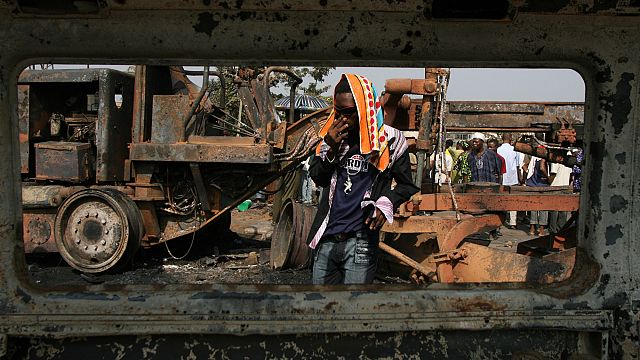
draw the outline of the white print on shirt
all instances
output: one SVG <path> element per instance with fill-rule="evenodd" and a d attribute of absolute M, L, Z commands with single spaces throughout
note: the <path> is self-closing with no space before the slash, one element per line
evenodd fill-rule
<path fill-rule="evenodd" d="M 351 193 L 352 183 L 350 176 L 355 175 L 361 172 L 365 173 L 368 172 L 368 162 L 362 155 L 358 154 L 354 154 L 349 158 L 344 160 L 342 165 L 347 171 L 347 179 L 344 184 L 344 193 L 347 194 Z"/>

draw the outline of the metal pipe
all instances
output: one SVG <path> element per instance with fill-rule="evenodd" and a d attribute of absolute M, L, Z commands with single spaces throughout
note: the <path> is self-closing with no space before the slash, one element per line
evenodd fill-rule
<path fill-rule="evenodd" d="M 289 122 L 292 123 L 295 121 L 295 92 L 297 85 L 298 84 L 292 84 L 291 88 L 290 89 L 290 101 L 289 118 Z"/>
<path fill-rule="evenodd" d="M 271 72 L 278 72 L 286 74 L 293 80 L 291 84 L 290 95 L 290 101 L 289 118 L 291 122 L 293 122 L 295 113 L 295 91 L 298 85 L 302 83 L 303 80 L 291 70 L 285 67 L 281 67 L 271 66 L 266 69 L 264 74 L 264 78 L 265 90 L 268 95 L 269 91 L 269 79 Z"/>
<path fill-rule="evenodd" d="M 226 107 L 226 82 L 224 77 L 220 72 L 216 71 L 210 71 L 209 74 L 210 76 L 214 76 L 218 77 L 220 81 L 221 91 L 220 101 L 220 105 L 219 107 L 224 110 Z M 185 75 L 192 76 L 203 76 L 203 72 L 202 71 L 198 71 L 184 70 Z"/>
<path fill-rule="evenodd" d="M 427 135 L 430 130 L 430 122 L 428 118 L 430 113 L 431 103 L 432 96 L 427 95 L 423 95 L 422 102 L 422 106 L 420 116 L 420 124 L 418 136 L 418 141 L 422 140 L 423 141 L 427 141 Z M 422 180 L 423 174 L 425 170 L 426 154 L 425 149 L 418 149 L 416 154 L 417 162 L 415 185 L 421 188 L 422 184 Z M 425 68 L 425 79 L 427 79 L 430 75 L 428 68 Z"/>
<path fill-rule="evenodd" d="M 187 129 L 191 118 L 194 114 L 198 107 L 204 95 L 208 88 L 209 66 L 205 66 L 203 74 L 203 84 L 200 91 L 189 112 L 183 121 L 185 131 L 183 132 L 181 141 L 186 141 L 187 133 Z"/>
<path fill-rule="evenodd" d="M 379 242 L 378 246 L 382 250 L 401 261 L 407 265 L 418 271 L 428 277 L 432 275 L 434 271 L 424 267 L 421 264 L 410 258 L 404 254 L 393 248 L 383 242 Z"/>

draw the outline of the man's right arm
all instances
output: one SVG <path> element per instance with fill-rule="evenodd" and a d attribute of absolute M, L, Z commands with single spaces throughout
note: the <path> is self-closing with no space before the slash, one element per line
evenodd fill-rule
<path fill-rule="evenodd" d="M 309 169 L 309 174 L 311 178 L 317 186 L 324 187 L 329 186 L 333 173 L 337 166 L 337 161 L 331 162 L 326 157 L 323 161 L 320 156 L 315 156 L 311 162 Z"/>

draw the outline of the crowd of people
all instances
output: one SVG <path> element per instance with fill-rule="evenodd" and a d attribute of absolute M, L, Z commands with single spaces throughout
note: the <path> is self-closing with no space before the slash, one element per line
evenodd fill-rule
<path fill-rule="evenodd" d="M 571 168 L 561 164 L 549 163 L 544 159 L 518 152 L 514 148 L 514 139 L 510 133 L 504 133 L 500 141 L 496 138 L 488 138 L 482 133 L 477 132 L 472 134 L 469 142 L 463 140 L 459 141 L 454 145 L 454 141 L 450 139 L 445 141 L 445 150 L 441 153 L 434 153 L 430 158 L 433 182 L 439 185 L 448 184 L 460 184 L 470 182 L 486 182 L 512 186 L 546 187 L 551 186 L 566 187 L 573 186 L 574 191 L 579 191 L 581 183 L 581 170 L 578 165 Z M 551 233 L 556 233 L 566 224 L 570 213 L 554 211 L 528 211 L 529 234 L 542 236 Z M 505 226 L 514 230 L 518 224 L 518 215 L 516 211 L 508 211 Z"/>

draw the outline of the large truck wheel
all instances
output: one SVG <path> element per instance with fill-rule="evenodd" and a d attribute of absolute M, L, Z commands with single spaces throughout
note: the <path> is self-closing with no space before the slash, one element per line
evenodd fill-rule
<path fill-rule="evenodd" d="M 317 211 L 317 207 L 313 205 L 297 203 L 289 200 L 282 207 L 280 213 L 278 222 L 274 229 L 271 242 L 271 255 L 270 262 L 271 268 L 277 270 L 292 269 L 301 269 L 310 265 L 311 261 L 311 252 L 306 242 Z"/>
<path fill-rule="evenodd" d="M 139 210 L 133 201 L 121 192 L 113 189 L 86 189 L 73 194 L 62 203 L 57 212 L 54 229 L 54 235 L 57 247 L 61 255 L 68 264 L 78 270 L 88 273 L 100 273 L 108 271 L 116 271 L 122 269 L 132 258 L 139 248 L 143 232 L 142 220 Z"/>

